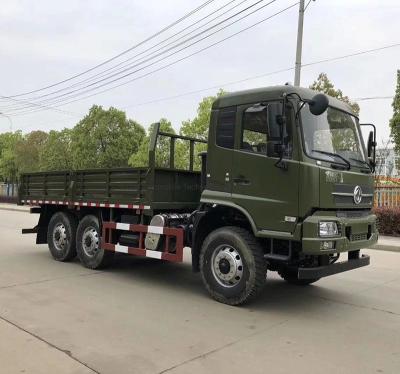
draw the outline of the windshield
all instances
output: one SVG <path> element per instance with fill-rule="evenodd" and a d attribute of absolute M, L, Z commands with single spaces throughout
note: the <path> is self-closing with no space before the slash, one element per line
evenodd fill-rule
<path fill-rule="evenodd" d="M 301 112 L 302 118 L 302 125 L 304 137 L 304 144 L 306 154 L 312 157 L 332 162 L 342 163 L 346 160 L 352 165 L 360 167 L 365 167 L 367 162 L 364 147 L 358 125 L 357 118 L 343 111 L 330 107 L 322 114 L 318 116 L 313 115 L 309 110 L 308 105 L 305 105 Z"/>

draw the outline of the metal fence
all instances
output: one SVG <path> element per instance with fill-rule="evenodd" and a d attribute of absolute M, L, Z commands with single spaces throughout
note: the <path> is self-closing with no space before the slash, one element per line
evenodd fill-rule
<path fill-rule="evenodd" d="M 374 203 L 375 207 L 400 207 L 400 187 L 386 186 L 375 187 L 375 194 Z"/>

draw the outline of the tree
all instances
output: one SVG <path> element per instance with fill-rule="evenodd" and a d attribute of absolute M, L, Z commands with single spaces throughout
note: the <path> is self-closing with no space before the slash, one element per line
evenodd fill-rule
<path fill-rule="evenodd" d="M 71 139 L 72 164 L 74 169 L 112 167 L 123 167 L 128 165 L 128 160 L 132 153 L 136 153 L 145 135 L 145 131 L 143 127 L 136 122 L 126 118 L 125 112 L 116 109 L 112 107 L 105 111 L 101 106 L 94 105 L 89 112 L 72 130 Z"/>
<path fill-rule="evenodd" d="M 196 117 L 191 120 L 183 121 L 180 131 L 181 135 L 192 137 L 204 140 L 207 140 L 208 136 L 212 106 L 213 102 L 218 98 L 226 94 L 221 88 L 215 96 L 204 97 L 198 106 Z M 189 158 L 189 142 L 180 142 L 177 147 L 178 165 L 182 168 L 188 168 Z M 199 154 L 207 149 L 207 145 L 203 143 L 196 143 L 194 150 L 194 170 L 200 170 L 201 164 L 201 160 L 198 156 Z"/>
<path fill-rule="evenodd" d="M 53 130 L 49 132 L 47 139 L 40 151 L 39 158 L 39 169 L 43 171 L 60 170 L 71 170 L 73 167 L 73 163 L 71 149 L 71 138 L 72 130 L 67 128 L 60 131 Z"/>
<path fill-rule="evenodd" d="M 360 109 L 359 105 L 355 102 L 351 101 L 348 96 L 344 96 L 342 90 L 335 88 L 333 84 L 329 79 L 326 73 L 320 73 L 316 81 L 313 82 L 310 86 L 310 88 L 316 91 L 321 92 L 345 102 L 345 103 L 349 104 L 352 109 L 357 116 L 359 115 Z"/>
<path fill-rule="evenodd" d="M 393 110 L 393 115 L 389 123 L 389 124 L 391 131 L 391 136 L 395 144 L 395 148 L 396 152 L 400 152 L 400 70 L 397 70 L 397 82 L 395 94 L 392 104 Z"/>
<path fill-rule="evenodd" d="M 149 161 L 148 156 L 150 137 L 154 129 L 154 123 L 149 128 L 146 136 L 141 143 L 137 152 L 133 153 L 129 159 L 129 165 L 133 167 L 144 167 L 148 166 Z M 156 165 L 159 166 L 167 167 L 169 162 L 169 140 L 165 137 L 159 137 L 158 139 L 156 153 Z M 175 134 L 175 131 L 172 126 L 171 122 L 164 118 L 161 118 L 159 122 L 160 124 L 160 131 Z"/>
<path fill-rule="evenodd" d="M 216 95 L 217 96 L 212 96 L 204 97 L 198 106 L 196 118 L 189 120 L 183 121 L 181 126 L 180 133 L 185 136 L 189 136 L 207 140 L 210 121 L 211 111 L 213 102 L 218 98 L 224 95 L 226 92 L 220 89 Z"/>
<path fill-rule="evenodd" d="M 15 150 L 16 146 L 22 139 L 22 133 L 19 131 L 12 133 L 11 132 L 0 134 L 0 174 L 3 180 L 7 182 L 16 182 L 19 174 L 18 166 L 15 154 Z"/>
<path fill-rule="evenodd" d="M 40 152 L 42 148 L 46 142 L 48 137 L 48 133 L 41 131 L 32 131 L 32 132 L 22 137 L 16 142 L 14 150 L 15 161 L 17 165 L 18 173 L 31 172 L 40 171 Z"/>

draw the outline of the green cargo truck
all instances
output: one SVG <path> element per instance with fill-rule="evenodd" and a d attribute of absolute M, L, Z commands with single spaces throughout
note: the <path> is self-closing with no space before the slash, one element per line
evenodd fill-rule
<path fill-rule="evenodd" d="M 40 214 L 39 223 L 32 229 L 24 229 L 22 233 L 36 233 L 38 244 L 47 243 L 53 257 L 59 261 L 69 261 L 77 255 L 85 267 L 96 269 L 109 265 L 116 252 L 178 262 L 183 260 L 184 247 L 191 247 L 193 271 L 200 271 L 205 286 L 212 297 L 221 302 L 232 305 L 241 304 L 256 296 L 266 283 L 267 271 L 276 271 L 287 282 L 298 285 L 308 285 L 323 277 L 369 265 L 370 258 L 359 251 L 376 243 L 378 236 L 375 216 L 371 211 L 373 204 L 373 175 L 376 140 L 375 128 L 369 133 L 367 148 L 364 144 L 358 119 L 347 104 L 307 89 L 286 85 L 227 94 L 213 103 L 206 152 L 197 153 L 201 140 L 162 132 L 156 124 L 149 143 L 149 167 L 31 173 L 22 175 L 19 190 L 19 203 L 32 205 L 31 212 Z M 187 165 L 186 169 L 176 167 L 176 146 L 186 141 Z M 161 148 L 170 154 L 160 166 L 158 154 Z M 196 170 L 201 155 L 201 170 Z"/>

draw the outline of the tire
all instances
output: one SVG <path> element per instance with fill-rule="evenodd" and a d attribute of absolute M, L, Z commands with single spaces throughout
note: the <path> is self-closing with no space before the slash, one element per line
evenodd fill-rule
<path fill-rule="evenodd" d="M 101 269 L 110 265 L 114 256 L 114 252 L 107 251 L 100 248 L 101 238 L 101 234 L 98 217 L 91 215 L 86 215 L 80 222 L 77 229 L 76 244 L 77 253 L 82 265 L 87 268 L 92 269 Z"/>
<path fill-rule="evenodd" d="M 302 279 L 298 279 L 298 276 L 296 271 L 285 269 L 283 269 L 278 272 L 281 277 L 288 283 L 300 286 L 306 286 L 316 282 L 321 278 Z"/>
<path fill-rule="evenodd" d="M 47 241 L 49 248 L 51 254 L 56 261 L 66 262 L 70 261 L 76 257 L 76 236 L 78 221 L 76 217 L 70 213 L 66 212 L 56 212 L 51 218 L 49 222 L 47 236 Z"/>
<path fill-rule="evenodd" d="M 238 305 L 246 303 L 257 296 L 263 288 L 265 284 L 267 271 L 262 248 L 255 238 L 246 229 L 235 227 L 223 227 L 212 232 L 207 236 L 202 246 L 200 257 L 200 269 L 203 282 L 210 295 L 217 301 L 230 305 Z"/>

